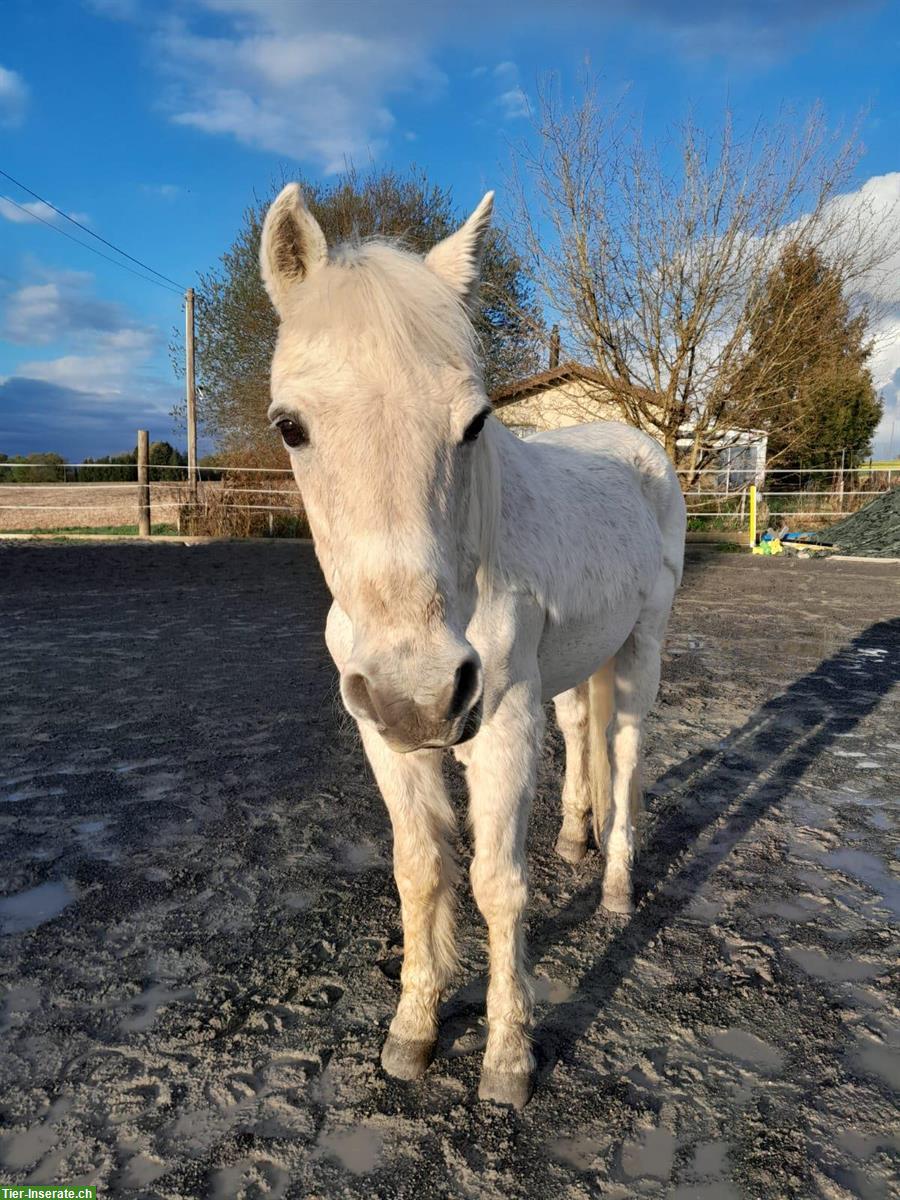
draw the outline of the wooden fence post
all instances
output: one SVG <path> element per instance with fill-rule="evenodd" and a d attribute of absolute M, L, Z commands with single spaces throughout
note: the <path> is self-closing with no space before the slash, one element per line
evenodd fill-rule
<path fill-rule="evenodd" d="M 138 535 L 142 537 L 151 537 L 151 520 L 149 470 L 149 435 L 147 430 L 138 430 Z"/>

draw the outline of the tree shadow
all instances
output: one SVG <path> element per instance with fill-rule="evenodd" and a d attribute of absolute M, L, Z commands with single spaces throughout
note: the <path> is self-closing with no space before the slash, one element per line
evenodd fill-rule
<path fill-rule="evenodd" d="M 571 1000 L 554 1006 L 537 1026 L 534 1037 L 540 1078 L 550 1073 L 558 1060 L 567 1058 L 617 990 L 632 965 L 664 927 L 691 903 L 713 872 L 772 805 L 785 801 L 818 756 L 837 738 L 850 732 L 876 708 L 900 677 L 900 619 L 877 622 L 757 710 L 748 721 L 712 747 L 702 749 L 666 772 L 653 786 L 655 820 L 641 853 L 636 872 L 637 908 L 631 919 L 616 931 L 598 959 L 582 975 Z M 552 947 L 589 919 L 600 906 L 601 882 L 599 872 L 558 911 L 531 927 L 529 943 L 532 961 L 537 961 Z M 458 1026 L 469 998 L 465 990 L 448 1002 L 449 1026 Z M 665 880 L 665 891 L 653 891 Z"/>

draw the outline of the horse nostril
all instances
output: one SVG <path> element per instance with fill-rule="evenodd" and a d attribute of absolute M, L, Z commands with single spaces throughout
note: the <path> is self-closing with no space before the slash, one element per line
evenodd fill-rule
<path fill-rule="evenodd" d="M 447 716 L 448 721 L 454 720 L 469 708 L 474 699 L 479 684 L 479 671 L 477 663 L 471 659 L 466 659 L 456 671 L 453 691 Z"/>
<path fill-rule="evenodd" d="M 378 722 L 379 718 L 369 687 L 367 679 L 363 674 L 355 673 L 345 678 L 343 684 L 345 700 L 348 706 L 359 714 L 366 716 L 373 721 Z"/>

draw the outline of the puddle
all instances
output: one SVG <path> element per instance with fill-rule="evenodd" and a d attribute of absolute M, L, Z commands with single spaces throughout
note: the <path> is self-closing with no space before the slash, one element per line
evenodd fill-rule
<path fill-rule="evenodd" d="M 156 984 L 137 997 L 120 1003 L 124 1007 L 138 1006 L 142 1011 L 124 1019 L 120 1024 L 123 1031 L 141 1032 L 151 1028 L 155 1021 L 158 1011 L 176 1001 L 195 998 L 195 991 L 191 987 L 174 991 L 162 984 Z"/>
<path fill-rule="evenodd" d="M 894 1134 L 887 1132 L 866 1136 L 854 1130 L 844 1130 L 837 1135 L 837 1143 L 839 1147 L 854 1157 L 862 1161 L 866 1161 L 878 1150 L 883 1146 L 900 1150 L 900 1134 Z"/>
<path fill-rule="evenodd" d="M 703 1177 L 720 1175 L 724 1171 L 729 1147 L 728 1143 L 722 1142 L 700 1143 L 695 1150 L 694 1160 L 691 1169 L 694 1174 Z"/>
<path fill-rule="evenodd" d="M 573 1137 L 571 1138 L 559 1138 L 547 1144 L 547 1150 L 551 1156 L 581 1172 L 589 1170 L 593 1162 L 604 1147 L 604 1143 L 585 1137 Z"/>
<path fill-rule="evenodd" d="M 798 948 L 788 948 L 787 955 L 809 974 L 817 978 L 831 982 L 847 982 L 871 979 L 885 972 L 887 968 L 882 965 L 860 961 L 833 959 L 818 951 Z"/>
<path fill-rule="evenodd" d="M 9 1018 L 14 1014 L 26 1016 L 38 1009 L 41 1004 L 41 992 L 31 984 L 22 984 L 9 987 L 4 994 L 4 1011 L 0 1030 L 9 1028 L 12 1023 Z"/>
<path fill-rule="evenodd" d="M 128 773 L 148 767 L 153 766 L 157 766 L 171 763 L 171 759 L 167 757 L 156 757 L 148 759 L 124 761 L 114 764 L 112 769 L 119 774 Z"/>
<path fill-rule="evenodd" d="M 674 1134 L 663 1128 L 646 1131 L 639 1141 L 627 1143 L 622 1148 L 622 1168 L 626 1175 L 633 1178 L 648 1176 L 662 1180 L 668 1180 L 671 1174 L 673 1164 L 675 1144 Z"/>
<path fill-rule="evenodd" d="M 841 848 L 824 855 L 821 861 L 826 865 L 835 868 L 872 888 L 880 897 L 895 917 L 900 918 L 900 884 L 891 877 L 880 859 L 866 852 L 849 848 Z"/>
<path fill-rule="evenodd" d="M 230 1166 L 219 1168 L 212 1177 L 211 1200 L 233 1200 L 237 1196 L 264 1196 L 269 1200 L 276 1200 L 285 1194 L 290 1178 L 289 1173 L 275 1163 L 265 1160 L 243 1159 Z"/>
<path fill-rule="evenodd" d="M 184 772 L 164 772 L 154 774 L 141 777 L 139 781 L 141 800 L 145 802 L 162 800 L 167 798 L 182 785 L 184 778 Z"/>
<path fill-rule="evenodd" d="M 566 1002 L 574 993 L 574 989 L 563 981 L 551 979 L 542 975 L 536 975 L 532 977 L 535 999 L 540 1003 L 561 1004 Z"/>
<path fill-rule="evenodd" d="M 77 896 L 75 889 L 68 881 L 52 881 L 14 895 L 0 898 L 0 934 L 8 935 L 28 931 L 57 917 Z"/>
<path fill-rule="evenodd" d="M 149 1185 L 166 1173 L 170 1168 L 163 1163 L 144 1154 L 136 1154 L 128 1163 L 124 1172 L 122 1182 L 126 1187 L 138 1189 Z"/>
<path fill-rule="evenodd" d="M 735 1028 L 731 1028 L 713 1036 L 712 1045 L 720 1051 L 755 1067 L 761 1067 L 767 1070 L 778 1071 L 783 1067 L 784 1057 L 780 1051 L 749 1032 Z"/>
<path fill-rule="evenodd" d="M 753 906 L 753 911 L 762 916 L 772 916 L 794 922 L 803 922 L 811 920 L 814 914 L 798 905 L 783 901 L 772 901 Z"/>
<path fill-rule="evenodd" d="M 341 854 L 347 869 L 352 872 L 362 872 L 377 867 L 385 867 L 385 861 L 373 846 L 367 843 L 351 844 L 342 847 Z"/>
<path fill-rule="evenodd" d="M 64 795 L 67 789 L 59 787 L 57 788 L 34 788 L 17 790 L 0 797 L 0 803 L 19 803 L 26 800 L 41 799 L 56 796 Z"/>
<path fill-rule="evenodd" d="M 90 821 L 85 821 L 75 826 L 75 831 L 80 834 L 85 835 L 91 835 L 103 832 L 108 827 L 108 821 L 104 819 Z"/>
<path fill-rule="evenodd" d="M 36 1126 L 23 1132 L 9 1135 L 0 1142 L 0 1161 L 8 1168 L 13 1170 L 26 1168 L 40 1158 L 57 1143 L 57 1135 L 48 1126 Z"/>
<path fill-rule="evenodd" d="M 900 1050 L 871 1039 L 861 1039 L 853 1052 L 852 1057 L 855 1064 L 867 1073 L 872 1073 L 885 1080 L 892 1089 L 900 1089 Z"/>
<path fill-rule="evenodd" d="M 701 895 L 695 895 L 687 909 L 687 914 L 690 918 L 706 924 L 713 924 L 721 914 L 724 907 L 724 901 L 709 899 Z"/>
<path fill-rule="evenodd" d="M 366 1174 L 372 1172 L 379 1164 L 383 1143 L 381 1135 L 372 1129 L 362 1126 L 353 1128 L 341 1129 L 320 1133 L 315 1153 L 319 1156 L 325 1156 L 336 1160 L 353 1174 Z"/>
<path fill-rule="evenodd" d="M 669 1194 L 668 1200 L 741 1200 L 741 1195 L 729 1185 L 722 1180 L 714 1183 L 704 1184 L 687 1184 L 679 1186 Z"/>

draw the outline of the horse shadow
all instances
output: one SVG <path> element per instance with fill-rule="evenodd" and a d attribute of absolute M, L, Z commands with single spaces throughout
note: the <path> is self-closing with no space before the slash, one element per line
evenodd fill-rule
<path fill-rule="evenodd" d="M 711 747 L 702 749 L 664 773 L 652 786 L 651 825 L 636 868 L 636 908 L 632 918 L 617 928 L 598 959 L 582 974 L 570 999 L 554 1006 L 534 1029 L 539 1080 L 550 1074 L 558 1061 L 567 1060 L 617 990 L 633 964 L 665 926 L 688 907 L 715 870 L 772 806 L 787 799 L 816 759 L 837 738 L 852 732 L 880 703 L 900 677 L 900 621 L 879 621 L 759 708 L 748 721 Z M 597 872 L 561 909 L 530 927 L 530 958 L 535 962 L 590 918 L 601 905 L 601 879 Z M 446 1002 L 441 1043 L 450 1042 L 473 1008 L 474 987 L 471 983 Z M 714 837 L 704 836 L 717 826 Z"/>

